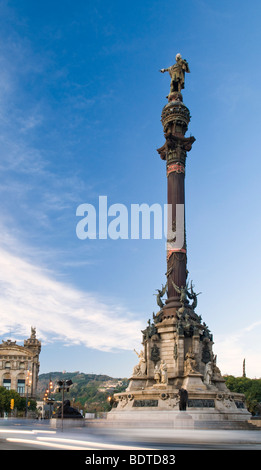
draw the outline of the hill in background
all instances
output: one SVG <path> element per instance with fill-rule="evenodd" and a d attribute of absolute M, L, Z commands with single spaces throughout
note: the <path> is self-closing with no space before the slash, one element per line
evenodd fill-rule
<path fill-rule="evenodd" d="M 42 400 L 45 392 L 49 385 L 49 381 L 52 380 L 54 388 L 53 389 L 49 396 L 59 402 L 62 400 L 62 394 L 57 392 L 56 390 L 57 381 L 62 380 L 70 380 L 74 383 L 70 387 L 70 391 L 65 393 L 65 399 L 70 399 L 71 405 L 86 412 L 99 412 L 108 411 L 110 408 L 110 404 L 108 398 L 115 393 L 125 390 L 128 384 L 128 378 L 113 378 L 109 376 L 100 374 L 87 374 L 77 371 L 75 372 L 52 372 L 39 375 L 38 389 L 38 399 Z"/>

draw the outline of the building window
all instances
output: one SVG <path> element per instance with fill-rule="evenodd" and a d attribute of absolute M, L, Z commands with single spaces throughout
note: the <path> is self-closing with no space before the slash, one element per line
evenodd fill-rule
<path fill-rule="evenodd" d="M 5 364 L 5 369 L 10 369 L 11 368 L 11 364 L 10 361 L 6 361 Z"/>
<path fill-rule="evenodd" d="M 24 362 L 20 362 L 19 368 L 21 369 L 25 369 L 25 363 Z"/>
<path fill-rule="evenodd" d="M 3 379 L 3 385 L 7 390 L 11 390 L 11 379 Z"/>
<path fill-rule="evenodd" d="M 21 379 L 18 379 L 17 388 L 17 392 L 22 395 L 23 394 L 25 394 L 25 380 Z"/>

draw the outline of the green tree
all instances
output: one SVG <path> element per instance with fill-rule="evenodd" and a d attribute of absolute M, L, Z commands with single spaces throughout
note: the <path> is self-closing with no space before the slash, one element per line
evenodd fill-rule
<path fill-rule="evenodd" d="M 5 387 L 0 387 L 0 412 L 2 413 L 6 410 L 7 396 L 7 392 L 8 392 Z"/>
<path fill-rule="evenodd" d="M 0 387 L 0 411 L 1 413 L 10 411 L 10 407 L 11 399 L 14 399 L 14 409 L 16 408 L 21 411 L 22 400 L 21 396 L 14 390 L 8 390 L 4 387 Z"/>
<path fill-rule="evenodd" d="M 4 412 L 10 412 L 11 410 L 10 406 L 12 398 L 14 401 L 14 409 L 17 409 L 17 411 L 25 411 L 26 407 L 26 398 L 20 396 L 19 393 L 14 390 L 8 390 L 4 387 L 0 387 L 0 415 Z M 37 406 L 37 404 L 35 400 L 29 399 L 30 405 L 28 408 L 31 411 L 35 411 Z"/>
<path fill-rule="evenodd" d="M 253 415 L 260 411 L 261 395 L 261 379 L 252 379 L 245 377 L 236 377 L 229 375 L 231 376 L 225 376 L 226 384 L 230 391 L 237 393 L 242 393 L 245 395 L 247 408 Z"/>

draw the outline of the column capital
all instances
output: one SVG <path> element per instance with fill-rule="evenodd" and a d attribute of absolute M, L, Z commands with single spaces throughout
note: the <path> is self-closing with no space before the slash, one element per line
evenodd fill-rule
<path fill-rule="evenodd" d="M 192 146 L 196 139 L 193 136 L 189 137 L 185 137 L 180 134 L 174 134 L 169 130 L 165 135 L 166 140 L 163 146 L 158 149 L 157 150 L 162 160 L 166 160 L 168 164 L 176 163 L 180 163 L 185 166 L 186 157 L 186 153 L 191 150 Z"/>

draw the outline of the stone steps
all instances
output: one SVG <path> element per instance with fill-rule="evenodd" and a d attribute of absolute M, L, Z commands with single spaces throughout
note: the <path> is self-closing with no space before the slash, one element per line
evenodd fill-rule
<path fill-rule="evenodd" d="M 131 421 L 122 419 L 122 420 L 109 421 L 105 419 L 96 419 L 94 420 L 86 420 L 86 426 L 98 428 L 100 427 L 123 428 L 127 427 L 132 428 L 151 428 L 156 427 L 159 429 L 163 428 L 176 429 L 193 429 L 202 430 L 206 429 L 219 430 L 223 429 L 226 430 L 261 430 L 261 428 L 247 421 L 241 421 L 237 420 L 233 421 L 223 420 L 186 420 L 182 419 L 173 421 L 171 420 L 165 422 L 163 421 L 147 421 L 141 420 L 139 421 L 135 420 Z"/>
<path fill-rule="evenodd" d="M 261 428 L 259 428 L 253 424 L 248 422 L 249 421 L 230 421 L 222 420 L 218 421 L 218 420 L 214 421 L 210 420 L 195 420 L 194 423 L 194 429 L 218 429 L 239 430 L 256 430 L 260 429 L 261 431 Z"/>

